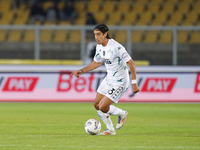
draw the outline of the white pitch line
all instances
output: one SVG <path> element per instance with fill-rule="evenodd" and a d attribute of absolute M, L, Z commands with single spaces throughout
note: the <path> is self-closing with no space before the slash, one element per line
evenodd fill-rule
<path fill-rule="evenodd" d="M 186 146 L 188 147 L 180 146 L 173 146 L 175 147 L 171 146 L 167 147 L 168 146 L 75 146 L 71 145 L 61 146 L 45 145 L 40 145 L 36 146 L 30 145 L 0 145 L 0 147 L 39 147 L 37 148 L 41 147 L 54 148 L 71 148 L 69 147 L 77 148 L 81 147 L 82 148 L 105 148 L 103 147 L 110 148 L 121 148 L 119 149 L 124 148 L 122 149 L 126 148 L 124 149 L 128 148 L 129 150 L 130 148 L 145 149 L 200 149 L 200 147 L 190 147 Z"/>

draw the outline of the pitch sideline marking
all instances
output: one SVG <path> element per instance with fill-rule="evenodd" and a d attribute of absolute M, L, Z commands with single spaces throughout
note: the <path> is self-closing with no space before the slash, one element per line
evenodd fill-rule
<path fill-rule="evenodd" d="M 172 147 L 171 145 L 171 147 L 159 146 L 107 146 L 105 147 L 116 148 L 122 148 L 120 147 L 127 148 L 134 148 L 145 149 L 143 148 L 150 149 L 155 149 L 162 148 L 173 149 L 171 148 L 178 149 L 200 149 L 200 147 L 192 147 L 176 146 Z M 0 147 L 25 147 L 23 146 L 28 147 L 47 147 L 51 148 L 55 147 L 60 148 L 75 147 L 85 147 L 83 146 L 71 146 L 73 145 L 65 146 L 58 146 L 42 145 L 38 146 L 28 145 L 0 145 Z M 98 148 L 96 147 L 100 148 L 102 147 L 102 148 L 105 146 L 86 146 L 86 147 L 90 148 L 88 147 L 92 147 L 96 148 L 94 147 Z"/>

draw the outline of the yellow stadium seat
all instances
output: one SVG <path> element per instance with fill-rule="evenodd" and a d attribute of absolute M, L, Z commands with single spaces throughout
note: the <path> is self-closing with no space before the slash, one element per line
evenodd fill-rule
<path fill-rule="evenodd" d="M 9 42 L 19 42 L 20 41 L 22 36 L 21 32 L 23 31 L 19 30 L 11 30 L 9 34 L 8 41 Z"/>
<path fill-rule="evenodd" d="M 71 22 L 69 21 L 61 21 L 60 20 L 59 25 L 71 25 Z"/>
<path fill-rule="evenodd" d="M 68 42 L 71 43 L 80 43 L 81 38 L 81 34 L 80 31 L 76 30 L 74 30 L 70 32 L 70 34 Z"/>
<path fill-rule="evenodd" d="M 35 25 L 42 25 L 40 21 L 38 19 L 36 22 L 35 20 Z"/>
<path fill-rule="evenodd" d="M 142 13 L 140 13 L 140 18 L 136 23 L 136 25 L 147 25 L 151 22 L 152 18 L 152 13 L 146 12 Z"/>
<path fill-rule="evenodd" d="M 15 19 L 13 24 L 16 25 L 22 25 L 26 24 L 29 18 L 29 15 L 30 11 L 29 10 L 25 10 L 19 9 L 17 13 L 17 15 L 16 19 Z"/>
<path fill-rule="evenodd" d="M 4 11 L 2 12 L 6 11 L 9 11 L 11 7 L 11 3 L 7 1 L 1 1 L 0 4 L 0 11 Z"/>
<path fill-rule="evenodd" d="M 100 8 L 100 2 L 89 2 L 87 5 L 87 11 L 90 12 L 98 12 Z"/>
<path fill-rule="evenodd" d="M 23 11 L 27 9 L 27 5 L 26 5 L 23 3 L 19 5 L 19 9 L 17 10 Z"/>
<path fill-rule="evenodd" d="M 114 30 L 109 30 L 108 32 L 110 37 L 113 38 L 115 38 L 115 33 L 118 31 Z"/>
<path fill-rule="evenodd" d="M 179 3 L 178 6 L 178 10 L 176 10 L 180 13 L 187 13 L 189 11 L 190 7 L 190 3 L 188 2 L 181 2 L 183 3 Z"/>
<path fill-rule="evenodd" d="M 125 31 L 119 31 L 117 32 L 116 32 L 115 36 L 115 40 L 120 43 L 125 43 L 127 40 L 127 32 Z"/>
<path fill-rule="evenodd" d="M 5 24 L 6 25 L 10 24 L 14 16 L 14 11 L 4 11 L 2 14 L 2 16 L 0 20 L 0 24 Z"/>
<path fill-rule="evenodd" d="M 4 30 L 0 30 L 0 42 L 1 42 L 5 41 L 6 37 L 6 32 L 8 31 Z"/>
<path fill-rule="evenodd" d="M 82 18 L 80 17 L 76 19 L 75 22 L 76 25 L 85 25 L 86 21 L 86 18 Z"/>
<path fill-rule="evenodd" d="M 186 18 L 183 22 L 182 25 L 185 26 L 193 25 L 193 24 L 197 23 L 198 17 L 198 13 L 196 12 L 190 12 L 192 13 L 188 13 L 186 16 Z"/>
<path fill-rule="evenodd" d="M 181 24 L 181 23 L 183 19 L 183 14 L 178 12 L 174 13 L 171 13 L 171 18 L 170 19 L 166 24 L 166 25 L 171 26 L 173 26 Z"/>
<path fill-rule="evenodd" d="M 166 0 L 152 0 L 157 3 L 161 3 L 165 1 Z"/>
<path fill-rule="evenodd" d="M 62 0 L 61 2 L 59 2 L 57 6 L 58 10 L 62 10 L 64 8 L 65 4 Z"/>
<path fill-rule="evenodd" d="M 180 2 L 189 3 L 193 3 L 195 1 L 193 0 L 183 0 Z"/>
<path fill-rule="evenodd" d="M 200 42 L 200 31 L 194 31 L 190 34 L 190 38 L 189 43 L 194 44 L 199 44 Z"/>
<path fill-rule="evenodd" d="M 172 3 L 176 3 L 180 1 L 178 0 L 167 0 L 167 2 Z"/>
<path fill-rule="evenodd" d="M 98 12 L 94 13 L 94 16 L 98 24 L 99 23 L 104 23 L 107 18 L 107 13 L 103 11 Z"/>
<path fill-rule="evenodd" d="M 162 4 L 162 5 L 161 9 L 162 7 L 161 11 L 163 12 L 170 13 L 174 11 L 175 7 L 175 5 L 173 1 L 167 1 L 166 3 Z"/>
<path fill-rule="evenodd" d="M 100 11 L 108 12 L 106 13 L 113 12 L 115 10 L 116 4 L 116 3 L 111 1 L 107 1 L 103 3 L 102 6 L 102 10 Z"/>
<path fill-rule="evenodd" d="M 193 8 L 192 11 L 194 12 L 198 12 L 199 14 L 200 6 L 200 1 L 197 1 L 197 2 L 193 4 Z"/>
<path fill-rule="evenodd" d="M 35 31 L 33 30 L 26 30 L 24 34 L 23 42 L 34 42 L 35 38 Z"/>
<path fill-rule="evenodd" d="M 56 22 L 46 21 L 45 20 L 44 25 L 56 25 Z"/>
<path fill-rule="evenodd" d="M 9 25 L 11 22 L 11 20 L 0 20 L 0 25 Z"/>
<path fill-rule="evenodd" d="M 133 11 L 129 12 L 128 12 L 124 14 L 124 18 L 121 23 L 121 25 L 132 25 L 135 21 L 136 23 L 137 17 L 137 13 L 136 13 Z"/>
<path fill-rule="evenodd" d="M 141 4 L 146 4 L 151 0 L 137 0 L 136 3 L 140 4 L 143 3 Z"/>
<path fill-rule="evenodd" d="M 132 43 L 138 43 L 142 42 L 143 38 L 144 31 L 140 30 L 136 31 L 133 31 L 132 34 Z"/>
<path fill-rule="evenodd" d="M 178 43 L 186 43 L 188 40 L 188 35 L 189 31 L 178 31 L 178 33 L 177 37 Z"/>
<path fill-rule="evenodd" d="M 52 2 L 48 1 L 44 2 L 43 6 L 43 10 L 46 11 L 51 7 Z"/>
<path fill-rule="evenodd" d="M 109 15 L 109 19 L 106 23 L 106 24 L 111 25 L 115 25 L 119 23 L 121 21 L 122 17 L 122 13 L 120 12 L 110 12 Z"/>
<path fill-rule="evenodd" d="M 160 40 L 159 38 L 159 43 L 168 44 L 172 42 L 172 31 L 163 31 L 162 33 L 161 31 Z"/>
<path fill-rule="evenodd" d="M 155 18 L 152 22 L 151 25 L 155 25 L 156 26 L 165 24 L 166 20 L 167 22 L 168 14 L 165 12 L 159 12 L 155 14 Z"/>
<path fill-rule="evenodd" d="M 59 43 L 63 43 L 66 42 L 67 38 L 67 32 L 69 31 L 65 30 L 59 30 L 55 32 L 55 36 L 54 37 L 53 42 Z"/>
<path fill-rule="evenodd" d="M 78 18 L 75 19 L 75 24 L 78 25 L 85 25 L 86 21 L 86 16 L 87 12 L 83 12 L 78 14 Z"/>
<path fill-rule="evenodd" d="M 86 6 L 84 2 L 76 2 L 74 6 L 76 11 L 81 13 L 85 11 Z"/>
<path fill-rule="evenodd" d="M 150 13 L 157 13 L 160 9 L 160 4 L 157 2 L 153 1 L 149 4 L 148 5 L 148 10 L 146 10 Z"/>
<path fill-rule="evenodd" d="M 158 36 L 158 32 L 156 31 L 148 31 L 145 35 L 145 37 L 144 42 L 147 43 L 156 43 Z"/>
<path fill-rule="evenodd" d="M 126 13 L 130 11 L 131 5 L 131 3 L 126 1 L 120 1 L 117 5 L 117 9 L 118 7 L 117 11 L 122 13 Z"/>
<path fill-rule="evenodd" d="M 137 2 L 133 4 L 133 11 L 137 13 L 145 12 L 144 11 L 145 5 L 146 4 L 139 1 L 137 1 Z"/>
<path fill-rule="evenodd" d="M 50 30 L 41 30 L 40 35 L 40 40 L 42 43 L 46 43 L 51 41 L 52 35 L 52 31 Z"/>

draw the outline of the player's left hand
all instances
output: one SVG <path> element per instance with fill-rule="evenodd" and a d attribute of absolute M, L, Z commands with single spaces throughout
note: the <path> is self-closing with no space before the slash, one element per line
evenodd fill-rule
<path fill-rule="evenodd" d="M 136 93 L 140 91 L 140 90 L 137 84 L 132 84 L 132 88 L 134 93 Z"/>

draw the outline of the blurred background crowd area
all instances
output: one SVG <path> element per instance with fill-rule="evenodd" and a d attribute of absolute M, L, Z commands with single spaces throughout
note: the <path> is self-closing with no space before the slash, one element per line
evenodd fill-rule
<path fill-rule="evenodd" d="M 100 23 L 104 23 L 108 25 L 124 25 L 141 26 L 145 25 L 156 26 L 200 26 L 200 0 L 0 0 L 0 25 L 73 25 L 95 25 Z M 132 33 L 132 42 L 135 43 L 141 42 L 150 43 L 171 43 L 172 39 L 172 31 L 136 31 Z M 77 43 L 80 42 L 80 31 L 53 31 L 47 30 L 41 32 L 41 42 L 67 42 L 65 41 Z M 15 42 L 21 40 L 24 42 L 34 42 L 34 31 L 32 30 L 23 31 L 19 30 L 0 30 L 0 41 L 6 41 Z M 200 43 L 200 31 L 180 31 L 178 34 L 178 43 Z M 122 43 L 126 42 L 126 31 L 110 31 L 110 35 L 118 41 Z"/>
<path fill-rule="evenodd" d="M 113 25 L 120 26 L 160 26 L 164 27 L 177 26 L 185 26 L 200 27 L 200 0 L 0 0 L 0 25 L 3 25 L 7 28 L 0 28 L 0 58 L 7 59 L 33 59 L 35 54 L 35 50 L 38 46 L 35 42 L 35 30 L 23 28 L 17 29 L 9 29 L 9 26 L 18 25 L 34 25 L 36 26 L 57 25 L 57 30 L 44 29 L 40 30 L 39 39 L 40 59 L 74 59 L 78 60 L 82 59 L 81 52 L 81 30 L 75 30 L 59 29 L 60 26 L 67 25 L 71 26 L 78 25 L 84 26 L 87 25 L 95 25 L 103 22 L 109 26 Z M 143 30 L 131 30 L 131 40 L 127 40 L 127 30 L 110 30 L 109 33 L 111 38 L 113 38 L 125 46 L 128 41 L 132 46 L 132 57 L 137 60 L 148 60 L 151 65 L 172 65 L 172 54 L 173 30 Z M 177 30 L 178 62 L 179 65 L 199 65 L 200 63 L 199 55 L 200 43 L 200 30 L 191 29 L 193 30 Z M 87 31 L 86 38 L 87 45 L 96 45 L 92 31 L 91 32 Z M 88 51 L 88 46 L 85 51 Z"/>
<path fill-rule="evenodd" d="M 83 0 L 19 0 L 0 0 L 0 14 L 1 12 L 0 24 L 8 25 L 9 24 L 17 25 L 32 24 L 41 25 L 39 24 L 50 25 L 58 24 L 61 25 L 71 25 L 69 24 L 81 25 L 88 24 L 105 23 L 109 25 L 169 25 L 183 25 L 181 26 L 190 25 L 200 25 L 200 0 Z M 93 16 L 95 21 L 86 21 L 91 19 Z"/>

